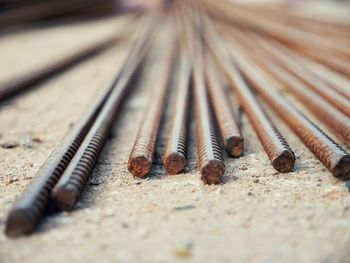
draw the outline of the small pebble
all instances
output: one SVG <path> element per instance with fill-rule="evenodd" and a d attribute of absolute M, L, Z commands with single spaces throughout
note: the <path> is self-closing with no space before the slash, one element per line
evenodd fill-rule
<path fill-rule="evenodd" d="M 185 205 L 187 206 L 182 206 L 176 207 L 172 210 L 174 211 L 182 211 L 194 209 L 196 207 L 193 205 Z"/>
<path fill-rule="evenodd" d="M 254 184 L 255 183 L 259 183 L 259 179 L 258 178 L 254 178 L 256 179 L 253 179 Z"/>
<path fill-rule="evenodd" d="M 187 249 L 176 249 L 175 251 L 174 249 L 174 254 L 176 257 L 183 258 L 187 258 L 191 256 L 190 250 L 189 252 Z"/>
<path fill-rule="evenodd" d="M 18 181 L 19 180 L 17 176 L 13 176 L 13 178 L 12 176 L 8 182 L 8 184 L 10 184 Z"/>
<path fill-rule="evenodd" d="M 33 146 L 33 140 L 29 138 L 24 138 L 20 140 L 20 145 L 25 148 L 32 148 Z"/>
<path fill-rule="evenodd" d="M 33 137 L 33 142 L 36 143 L 42 143 L 42 140 L 40 138 L 36 137 L 34 139 Z"/>
<path fill-rule="evenodd" d="M 223 193 L 223 189 L 221 187 L 217 189 L 216 192 L 217 195 L 222 195 Z"/>
<path fill-rule="evenodd" d="M 188 241 L 181 247 L 174 250 L 174 254 L 176 257 L 183 258 L 188 258 L 192 256 L 191 249 L 192 251 L 193 245 L 192 241 Z"/>
<path fill-rule="evenodd" d="M 100 182 L 97 181 L 96 178 L 92 178 L 90 181 L 89 185 L 92 186 L 96 186 L 100 185 Z"/>
<path fill-rule="evenodd" d="M 20 145 L 16 142 L 4 142 L 6 143 L 2 143 L 1 146 L 2 148 L 6 149 L 10 149 L 18 147 Z"/>

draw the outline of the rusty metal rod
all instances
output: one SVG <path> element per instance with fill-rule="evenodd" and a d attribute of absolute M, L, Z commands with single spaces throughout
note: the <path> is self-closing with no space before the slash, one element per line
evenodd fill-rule
<path fill-rule="evenodd" d="M 151 31 L 158 27 L 159 21 L 156 15 L 151 14 L 150 19 L 146 25 L 139 38 L 140 41 L 136 41 L 135 45 L 130 54 L 125 62 L 117 82 L 113 83 L 113 89 L 101 111 L 81 145 L 62 176 L 52 191 L 51 196 L 61 210 L 69 210 L 73 209 L 91 176 L 94 167 L 103 147 L 120 108 L 125 99 L 127 94 L 133 85 L 139 72 L 142 68 L 144 58 L 152 40 L 152 36 Z"/>
<path fill-rule="evenodd" d="M 350 58 L 350 51 L 347 43 L 340 42 L 336 42 L 331 39 L 307 32 L 297 28 L 293 28 L 281 23 L 277 23 L 266 16 L 261 15 L 259 12 L 252 12 L 244 8 L 240 5 L 224 1 L 212 1 L 204 0 L 206 4 L 212 7 L 207 9 L 209 13 L 214 14 L 216 18 L 223 20 L 230 21 L 240 25 L 246 28 L 266 34 L 271 37 L 288 44 L 296 48 L 308 48 L 324 52 L 338 56 Z"/>
<path fill-rule="evenodd" d="M 200 22 L 201 18 L 196 3 L 192 2 L 190 7 L 182 10 L 184 26 L 186 29 L 187 36 L 186 40 L 191 52 L 190 54 L 193 62 L 192 79 L 192 85 L 194 96 L 194 103 L 196 131 L 196 135 L 198 158 L 199 159 L 198 168 L 201 175 L 201 180 L 206 184 L 217 184 L 221 182 L 221 179 L 225 172 L 225 165 L 218 139 L 216 133 L 209 100 L 207 92 L 204 71 L 204 57 L 203 57 L 205 50 L 202 44 L 200 33 L 203 29 Z M 185 10 L 187 11 L 187 17 L 185 11 Z"/>
<path fill-rule="evenodd" d="M 301 53 L 324 64 L 342 74 L 347 76 L 350 75 L 350 65 L 347 60 L 346 56 L 350 56 L 349 54 L 348 45 L 334 46 L 334 41 L 324 38 L 320 39 L 312 37 L 299 30 L 290 30 L 282 25 L 270 21 L 266 21 L 266 19 L 257 17 L 248 12 L 248 13 L 236 8 L 232 8 L 231 4 L 226 3 L 226 7 L 224 9 L 221 1 L 211 2 L 205 0 L 206 9 L 210 15 L 222 23 L 229 23 L 229 24 L 242 27 L 247 30 L 251 30 L 258 33 L 275 39 L 287 45 Z M 232 14 L 232 10 L 234 10 L 234 17 Z"/>
<path fill-rule="evenodd" d="M 12 238 L 21 236 L 32 232 L 41 219 L 43 212 L 49 201 L 48 199 L 51 191 L 75 154 L 103 105 L 110 92 L 109 86 L 103 93 L 90 108 L 88 112 L 84 115 L 80 119 L 66 135 L 40 169 L 13 205 L 7 217 L 5 228 L 5 232 L 7 236 Z"/>
<path fill-rule="evenodd" d="M 219 76 L 219 73 L 213 60 L 208 52 L 206 52 L 205 57 L 205 72 L 208 91 L 209 96 L 211 100 L 216 118 L 226 151 L 233 157 L 239 157 L 243 155 L 244 141 L 234 117 L 233 113 L 226 95 L 224 89 L 223 83 Z"/>
<path fill-rule="evenodd" d="M 119 73 L 116 78 L 112 80 L 112 84 L 106 88 L 88 110 L 65 136 L 44 164 L 39 170 L 36 175 L 13 205 L 7 217 L 5 228 L 6 235 L 12 238 L 31 233 L 35 228 L 42 218 L 45 207 L 54 205 L 50 197 L 51 191 L 59 179 L 77 151 L 89 130 L 93 124 L 111 92 L 113 85 L 120 79 Z M 139 49 L 141 45 L 137 43 L 131 50 L 137 54 Z"/>
<path fill-rule="evenodd" d="M 334 89 L 336 92 L 345 97 L 346 98 L 340 99 L 341 104 L 348 104 L 350 100 L 350 79 L 348 79 L 344 76 L 325 66 L 304 56 L 304 55 L 298 53 L 290 48 L 281 45 L 274 41 L 275 44 L 280 48 L 284 50 L 300 64 L 304 65 L 305 68 L 310 71 L 316 76 L 311 79 L 313 79 L 316 77 L 321 81 L 325 83 L 330 88 Z M 337 95 L 332 95 L 334 101 L 339 100 Z M 329 96 L 327 92 L 323 92 L 325 97 Z M 295 68 L 298 65 L 294 65 Z M 301 74 L 301 70 L 299 69 L 299 70 Z M 316 89 L 318 87 L 313 87 Z M 297 71 L 297 69 L 293 70 Z"/>
<path fill-rule="evenodd" d="M 150 173 L 152 166 L 154 155 L 155 145 L 162 114 L 169 81 L 175 55 L 174 43 L 172 43 L 165 49 L 167 49 L 165 54 L 163 54 L 163 59 L 157 66 L 157 71 L 153 70 L 152 73 L 152 81 L 154 88 L 153 96 L 151 96 L 141 123 L 138 132 L 137 136 L 128 160 L 128 169 L 131 174 L 137 177 L 144 178 Z"/>
<path fill-rule="evenodd" d="M 350 146 L 350 119 L 345 115 L 336 109 L 330 104 L 315 93 L 308 90 L 306 86 L 300 81 L 280 67 L 275 64 L 264 64 L 272 76 L 283 84 L 283 88 L 291 92 L 295 97 L 297 99 L 301 101 L 305 107 L 309 109 L 313 114 L 339 137 L 346 145 Z"/>
<path fill-rule="evenodd" d="M 308 22 L 313 23 L 318 27 L 326 27 L 333 28 L 341 34 L 347 37 L 350 36 L 350 31 L 349 33 L 350 25 L 349 19 L 343 20 L 344 16 L 340 16 L 340 17 L 337 16 L 337 12 L 333 13 L 336 16 L 330 17 L 318 12 L 314 12 L 314 10 L 308 10 L 304 9 L 292 8 L 287 10 L 286 6 L 282 5 L 281 4 L 281 8 L 279 8 L 278 12 L 285 11 L 286 11 L 296 19 L 294 20 L 302 20 Z"/>
<path fill-rule="evenodd" d="M 249 40 L 253 39 L 255 43 L 259 43 L 260 48 L 261 47 L 269 53 L 269 58 L 275 58 L 278 63 L 291 72 L 306 84 L 310 88 L 329 102 L 339 110 L 349 117 L 350 117 L 350 100 L 346 98 L 334 90 L 323 81 L 316 76 L 300 63 L 295 58 L 293 53 L 289 53 L 283 46 L 275 42 L 269 41 L 266 40 L 257 35 L 249 35 Z"/>
<path fill-rule="evenodd" d="M 99 54 L 108 50 L 124 39 L 126 37 L 119 34 L 113 34 L 113 36 L 98 42 L 72 54 L 63 57 L 40 68 L 35 69 L 32 71 L 24 75 L 16 77 L 15 78 L 4 83 L 0 83 L 0 101 L 5 100 L 11 98 L 16 95 L 23 91 L 33 87 L 35 85 L 39 84 L 76 65 Z"/>
<path fill-rule="evenodd" d="M 198 32 L 196 32 L 196 25 L 198 28 L 199 22 L 199 17 L 193 5 L 187 11 L 187 17 L 184 9 L 182 13 L 184 18 L 183 20 L 187 35 L 187 43 L 190 49 L 191 58 L 193 62 L 192 79 L 192 85 L 194 96 L 195 124 L 198 158 L 198 168 L 201 176 L 201 180 L 206 184 L 216 184 L 220 183 L 225 171 L 225 166 L 218 139 L 215 132 L 215 128 L 210 107 L 205 81 L 203 63 L 203 47 Z M 190 16 L 193 20 L 189 20 Z"/>
<path fill-rule="evenodd" d="M 336 71 L 341 74 L 347 77 L 348 76 L 350 75 L 350 63 L 348 63 L 348 61 L 341 57 L 334 56 L 317 50 L 306 48 L 301 48 L 296 50 L 301 53 L 307 57 L 320 63 L 326 66 L 331 69 Z"/>
<path fill-rule="evenodd" d="M 181 13 L 179 3 L 174 6 L 174 13 L 176 29 L 178 37 L 179 55 L 177 61 L 174 75 L 172 88 L 177 90 L 175 92 L 170 126 L 169 137 L 168 137 L 163 155 L 163 163 L 167 172 L 172 175 L 182 172 L 188 164 L 187 156 L 188 144 L 188 136 L 189 122 L 188 124 L 190 101 L 190 84 L 192 67 L 192 63 L 189 57 L 189 53 L 188 46 L 182 40 L 186 37 L 185 33 L 185 29 L 182 25 L 181 20 Z"/>
<path fill-rule="evenodd" d="M 206 33 L 205 38 L 211 50 L 221 66 L 230 82 L 230 86 L 236 93 L 243 108 L 252 124 L 257 135 L 274 168 L 280 172 L 290 172 L 295 164 L 295 157 L 293 152 L 281 134 L 271 120 L 262 109 L 258 101 L 243 78 L 240 73 L 231 61 L 225 60 L 229 57 L 226 48 L 210 22 L 210 19 L 205 19 Z"/>
<path fill-rule="evenodd" d="M 284 24 L 286 26 L 304 31 L 311 35 L 316 34 L 338 42 L 338 41 L 349 44 L 349 38 L 350 34 L 348 29 L 346 30 L 343 28 L 330 23 L 322 23 L 311 20 L 304 17 L 299 17 L 292 13 L 288 6 L 276 5 L 277 4 L 269 5 L 265 3 L 261 4 L 258 3 L 251 5 L 237 2 L 234 4 L 240 7 L 238 8 L 244 9 L 250 12 L 258 15 L 263 17 L 276 23 Z"/>
<path fill-rule="evenodd" d="M 140 64 L 132 70 L 128 71 L 124 71 L 122 76 L 118 81 L 96 120 L 90 130 L 77 152 L 53 190 L 51 196 L 61 210 L 72 210 L 74 207 L 84 189 L 86 184 L 91 176 L 93 169 L 102 150 L 116 116 L 124 99 L 132 84 L 132 78 L 135 78 L 135 73 L 139 68 Z"/>
<path fill-rule="evenodd" d="M 336 178 L 347 180 L 350 178 L 350 155 L 340 146 L 324 132 L 307 118 L 284 98 L 277 90 L 278 90 L 277 84 L 271 81 L 268 75 L 265 74 L 256 63 L 252 61 L 247 53 L 237 49 L 237 46 L 233 46 L 229 50 L 239 68 L 251 85 L 270 106 L 288 125 L 297 135 L 317 158 L 325 165 Z"/>
<path fill-rule="evenodd" d="M 306 64 L 308 69 L 312 71 L 317 77 L 321 79 L 325 82 L 335 90 L 349 100 L 350 100 L 350 79 L 345 77 L 344 75 L 338 73 L 327 67 L 308 58 L 299 56 L 299 57 L 302 61 L 302 63 Z"/>
<path fill-rule="evenodd" d="M 215 131 L 215 129 L 210 110 L 203 70 L 203 61 L 200 56 L 196 55 L 194 63 L 194 67 L 192 75 L 193 80 L 194 98 L 196 125 L 196 133 L 199 162 L 199 168 L 201 175 L 201 180 L 206 184 L 215 184 L 219 183 L 225 171 L 225 166 L 221 151 Z"/>
<path fill-rule="evenodd" d="M 180 48 L 180 53 L 177 64 L 175 78 L 174 88 L 176 89 L 175 100 L 172 111 L 170 134 L 168 138 L 163 156 L 164 167 L 169 174 L 177 174 L 183 171 L 188 164 L 187 158 L 188 136 L 188 121 L 190 97 L 190 87 L 191 71 L 192 65 L 189 59 L 187 49 L 183 44 Z"/>
<path fill-rule="evenodd" d="M 270 60 L 268 60 L 268 57 L 254 56 L 254 60 L 258 62 L 263 67 L 267 69 L 271 77 L 275 79 L 281 83 L 284 89 L 289 91 L 309 109 L 320 121 L 324 123 L 340 138 L 348 145 L 350 145 L 350 119 L 346 115 L 339 111 L 315 92 L 309 89 L 304 83 L 284 69 Z M 246 38 L 242 37 L 244 35 L 236 32 L 235 37 L 243 41 L 242 43 L 249 45 Z M 234 41 L 234 45 L 240 50 L 244 50 L 243 46 L 236 41 Z"/>

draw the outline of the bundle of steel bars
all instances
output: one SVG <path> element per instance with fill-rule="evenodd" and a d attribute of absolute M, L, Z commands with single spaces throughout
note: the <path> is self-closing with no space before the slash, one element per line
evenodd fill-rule
<path fill-rule="evenodd" d="M 160 8 L 135 19 L 138 25 L 122 68 L 90 109 L 64 138 L 13 206 L 8 216 L 5 232 L 11 238 L 31 233 L 39 223 L 47 207 L 52 206 L 62 211 L 73 210 L 92 175 L 93 170 L 118 114 L 121 104 L 132 95 L 131 91 L 142 74 L 150 74 L 152 87 L 150 99 L 138 128 L 138 133 L 130 153 L 127 168 L 131 175 L 142 178 L 148 177 L 151 173 L 164 110 L 169 107 L 171 114 L 168 136 L 162 160 L 166 171 L 171 175 L 182 173 L 188 164 L 188 156 L 190 111 L 194 111 L 196 141 L 200 178 L 206 184 L 219 184 L 225 172 L 225 156 L 244 159 L 244 140 L 249 140 L 241 131 L 232 109 L 241 107 L 252 125 L 274 169 L 282 173 L 292 172 L 296 160 L 294 152 L 280 131 L 276 120 L 267 112 L 272 111 L 278 115 L 330 172 L 334 177 L 344 180 L 350 179 L 350 156 L 346 149 L 350 147 L 350 23 L 326 20 L 316 16 L 303 15 L 272 5 L 244 5 L 228 1 L 184 0 L 165 4 Z M 44 79 L 52 78 L 57 71 L 90 54 L 106 48 L 126 37 L 120 32 L 111 38 L 80 52 L 64 62 L 53 63 L 49 69 L 34 71 L 34 75 L 21 77 L 0 87 L 0 99 L 6 99 Z M 157 39 L 162 34 L 167 36 L 161 54 L 155 55 L 153 51 L 158 48 Z M 156 68 L 144 70 L 144 64 L 151 59 Z M 229 91 L 237 98 L 237 106 L 230 98 Z M 325 127 L 330 130 L 329 134 L 320 128 Z M 165 103 L 171 95 L 171 104 Z"/>

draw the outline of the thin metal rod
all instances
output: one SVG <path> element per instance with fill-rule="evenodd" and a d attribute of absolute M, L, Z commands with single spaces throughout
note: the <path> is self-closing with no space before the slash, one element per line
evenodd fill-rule
<path fill-rule="evenodd" d="M 43 212 L 46 206 L 55 206 L 50 197 L 51 191 L 67 167 L 85 138 L 111 93 L 113 87 L 119 80 L 120 76 L 119 72 L 116 77 L 112 80 L 111 85 L 106 88 L 88 110 L 66 135 L 58 145 L 44 164 L 39 170 L 35 176 L 13 205 L 7 217 L 5 229 L 6 235 L 12 238 L 31 233 L 40 221 L 43 215 Z M 132 52 L 140 53 L 138 44 L 131 47 Z M 128 58 L 134 56 L 130 54 Z"/>
<path fill-rule="evenodd" d="M 270 60 L 269 61 L 265 55 L 264 57 L 258 56 L 254 56 L 253 58 L 262 67 L 268 70 L 270 76 L 281 83 L 284 89 L 289 91 L 309 109 L 319 120 L 325 124 L 341 139 L 348 145 L 350 145 L 350 120 L 346 115 L 334 108 L 332 104 L 329 103 L 316 93 L 308 88 L 305 84 L 280 66 Z M 236 32 L 235 37 L 236 37 L 233 41 L 235 47 L 246 54 L 247 54 L 247 50 L 237 41 L 234 40 L 239 38 L 243 43 L 248 44 L 246 38 L 242 37 L 244 35 Z"/>
<path fill-rule="evenodd" d="M 329 86 L 315 75 L 306 67 L 300 64 L 297 60 L 293 59 L 293 54 L 289 53 L 283 46 L 275 42 L 268 41 L 264 39 L 257 35 L 249 35 L 250 41 L 253 40 L 268 53 L 269 58 L 274 58 L 282 66 L 287 69 L 305 83 L 310 88 L 350 118 L 350 100 L 344 97 Z"/>
<path fill-rule="evenodd" d="M 302 62 L 300 62 L 306 64 L 308 69 L 312 71 L 317 77 L 321 79 L 329 85 L 335 90 L 349 100 L 350 100 L 350 79 L 345 77 L 345 76 L 323 65 L 305 57 L 299 56 Z"/>
<path fill-rule="evenodd" d="M 165 168 L 169 174 L 177 174 L 183 171 L 188 163 L 187 159 L 188 135 L 188 121 L 190 97 L 190 84 L 192 65 L 189 59 L 186 48 L 183 44 L 180 48 L 180 53 L 176 69 L 174 88 L 176 89 L 175 100 L 172 111 L 170 134 L 168 138 L 163 156 L 163 162 Z"/>
<path fill-rule="evenodd" d="M 205 24 L 207 31 L 206 40 L 217 61 L 220 63 L 230 83 L 230 88 L 235 91 L 243 108 L 252 124 L 265 150 L 274 168 L 280 172 L 290 172 L 295 164 L 295 157 L 293 152 L 279 131 L 266 114 L 261 107 L 260 104 L 239 72 L 232 62 L 227 60 L 228 56 L 226 48 L 208 19 L 206 19 Z"/>
<path fill-rule="evenodd" d="M 199 25 L 200 23 L 200 18 L 198 13 L 194 6 L 188 10 L 189 14 L 194 21 L 189 21 L 184 18 L 184 25 L 188 30 L 188 38 L 187 36 L 188 45 L 191 46 L 191 52 L 193 63 L 192 79 L 193 83 L 195 116 L 196 128 L 196 135 L 199 163 L 198 167 L 201 175 L 201 180 L 206 184 L 216 184 L 220 183 L 225 171 L 225 166 L 218 139 L 216 135 L 214 123 L 210 107 L 210 104 L 207 92 L 203 68 L 204 62 L 203 56 L 204 50 L 202 45 L 200 31 L 202 30 Z M 197 28 L 199 32 L 195 32 Z"/>
<path fill-rule="evenodd" d="M 154 91 L 151 96 L 141 123 L 138 132 L 136 139 L 128 160 L 128 171 L 137 177 L 144 178 L 150 173 L 152 166 L 154 155 L 155 145 L 157 137 L 166 96 L 175 54 L 175 47 L 174 42 L 171 42 L 170 46 L 166 47 L 166 52 L 163 57 L 163 59 L 157 66 L 157 71 L 153 70 L 152 78 L 154 87 Z"/>
<path fill-rule="evenodd" d="M 216 118 L 226 151 L 233 157 L 239 157 L 243 155 L 244 141 L 239 128 L 236 122 L 226 94 L 225 93 L 223 83 L 220 79 L 218 70 L 209 52 L 206 52 L 205 57 L 205 71 L 209 96 L 211 100 Z"/>
<path fill-rule="evenodd" d="M 258 33 L 275 39 L 308 56 L 347 76 L 350 75 L 350 65 L 347 61 L 347 58 L 350 58 L 350 52 L 347 45 L 342 44 L 334 45 L 334 41 L 326 38 L 319 38 L 309 35 L 304 31 L 294 29 L 294 31 L 278 23 L 272 22 L 245 11 L 229 3 L 223 4 L 223 2 L 217 1 L 212 1 L 204 0 L 207 9 L 209 14 L 220 22 L 242 27 Z M 231 14 L 234 12 L 234 16 Z"/>
<path fill-rule="evenodd" d="M 31 88 L 35 85 L 40 84 L 45 81 L 46 81 L 60 73 L 78 64 L 99 54 L 108 50 L 117 44 L 126 39 L 126 35 L 123 33 L 115 33 L 109 37 L 82 49 L 74 53 L 65 56 L 55 61 L 34 70 L 24 75 L 16 77 L 4 83 L 0 83 L 0 101 L 8 99 L 13 97 L 23 91 Z M 126 21 L 130 23 L 132 21 Z"/>
<path fill-rule="evenodd" d="M 121 76 L 114 85 L 113 89 L 101 111 L 86 137 L 82 143 L 74 157 L 58 182 L 52 191 L 51 196 L 61 210 L 72 210 L 77 202 L 92 174 L 93 169 L 103 148 L 119 110 L 125 99 L 127 94 L 138 79 L 137 76 L 142 67 L 145 56 L 151 45 L 153 34 L 150 34 L 151 30 L 157 29 L 160 22 L 158 15 L 150 13 L 150 22 L 146 25 L 146 29 L 140 37 L 141 41 L 136 42 L 136 48 L 135 52 L 131 52 L 130 56 L 126 62 L 124 69 L 120 72 Z"/>
<path fill-rule="evenodd" d="M 309 48 L 315 50 L 321 51 L 338 56 L 345 56 L 350 58 L 350 52 L 346 43 L 340 42 L 336 42 L 331 39 L 304 31 L 298 28 L 293 28 L 284 24 L 271 21 L 268 16 L 264 16 L 257 12 L 252 12 L 242 7 L 242 5 L 233 4 L 226 1 L 210 1 L 206 0 L 203 2 L 208 2 L 213 8 L 207 10 L 210 12 L 216 14 L 216 18 L 221 19 L 226 19 L 227 21 L 231 21 L 244 27 L 264 33 L 271 37 L 288 44 L 292 45 L 296 48 Z M 217 13 L 218 9 L 221 13 Z M 231 15 L 233 11 L 235 15 Z"/>
<path fill-rule="evenodd" d="M 250 59 L 247 53 L 243 53 L 244 57 L 234 46 L 229 50 L 239 68 L 251 85 L 262 97 L 299 137 L 310 150 L 330 171 L 334 177 L 344 180 L 348 180 L 350 177 L 350 155 L 340 146 L 324 132 L 302 114 L 294 107 L 278 92 L 278 88 L 276 83 L 271 82 L 269 76 L 264 73 L 257 64 Z"/>

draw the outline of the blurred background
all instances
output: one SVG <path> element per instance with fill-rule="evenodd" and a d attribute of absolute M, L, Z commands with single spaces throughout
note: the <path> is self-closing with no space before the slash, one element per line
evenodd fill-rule
<path fill-rule="evenodd" d="M 68 0 L 64 1 L 56 0 L 0 0 L 0 31 L 20 26 L 41 22 L 63 21 L 72 20 L 92 19 L 110 16 L 127 12 L 140 12 L 151 8 L 161 3 L 161 0 Z M 325 15 L 332 15 L 334 7 L 333 3 L 336 2 L 344 4 L 349 4 L 350 0 L 264 0 L 260 1 L 254 0 L 235 0 L 235 2 L 261 2 L 277 3 L 295 6 L 301 5 L 304 10 L 309 4 L 324 11 Z M 336 12 L 341 12 L 341 8 L 337 5 Z"/>
<path fill-rule="evenodd" d="M 119 13 L 136 11 L 137 12 L 147 9 L 158 4 L 159 0 L 88 0 L 68 0 L 64 1 L 56 0 L 2 0 L 0 3 L 0 26 L 1 30 L 7 29 L 12 27 L 45 21 L 53 21 L 79 19 L 87 19 L 98 18 L 108 16 L 112 16 Z"/>

